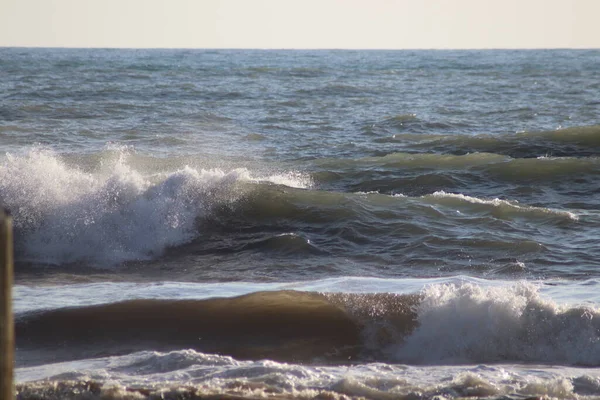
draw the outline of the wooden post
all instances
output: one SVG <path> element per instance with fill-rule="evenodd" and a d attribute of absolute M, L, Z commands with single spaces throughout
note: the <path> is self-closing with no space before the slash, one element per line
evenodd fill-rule
<path fill-rule="evenodd" d="M 0 208 L 0 399 L 10 400 L 14 399 L 13 373 L 14 365 L 14 326 L 12 306 L 13 264 L 13 249 L 12 226 L 12 220 L 8 212 Z"/>

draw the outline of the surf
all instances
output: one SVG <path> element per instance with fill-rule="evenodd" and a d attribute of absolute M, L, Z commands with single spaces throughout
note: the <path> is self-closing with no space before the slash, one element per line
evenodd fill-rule
<path fill-rule="evenodd" d="M 536 286 L 526 282 L 509 285 L 481 285 L 469 282 L 427 285 L 420 292 L 407 294 L 385 293 L 310 292 L 287 290 L 256 292 L 235 297 L 178 300 L 138 299 L 105 304 L 44 310 L 19 314 L 16 326 L 19 366 L 43 364 L 53 360 L 68 360 L 124 354 L 151 349 L 161 351 L 188 349 L 248 360 L 268 359 L 287 362 L 315 364 L 343 364 L 359 362 L 380 362 L 425 365 L 517 363 L 600 367 L 600 310 L 590 305 L 564 305 L 542 298 Z"/>

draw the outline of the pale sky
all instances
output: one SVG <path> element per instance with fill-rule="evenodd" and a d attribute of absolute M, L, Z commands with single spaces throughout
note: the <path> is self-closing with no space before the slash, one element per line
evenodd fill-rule
<path fill-rule="evenodd" d="M 0 46 L 172 48 L 344 48 L 367 49 L 464 48 L 600 48 L 600 0 L 0 0 Z"/>

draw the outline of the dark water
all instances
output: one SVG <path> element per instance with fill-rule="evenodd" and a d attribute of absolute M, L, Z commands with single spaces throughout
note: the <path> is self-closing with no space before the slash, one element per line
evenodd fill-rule
<path fill-rule="evenodd" d="M 568 398 L 600 395 L 600 309 L 597 232 L 600 225 L 600 50 L 495 51 L 253 51 L 4 49 L 0 50 L 0 199 L 14 215 L 16 250 L 17 375 L 23 399 L 38 395 L 60 398 L 87 385 L 86 395 L 125 398 L 130 394 L 151 397 L 159 393 L 209 395 L 297 397 L 332 396 L 395 398 L 541 396 Z"/>

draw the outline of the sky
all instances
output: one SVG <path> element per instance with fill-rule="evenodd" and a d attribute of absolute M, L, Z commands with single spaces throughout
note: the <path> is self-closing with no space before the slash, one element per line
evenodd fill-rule
<path fill-rule="evenodd" d="M 182 48 L 374 49 L 551 48 L 600 48 L 600 0 L 0 0 L 0 46 L 41 47 Z"/>

